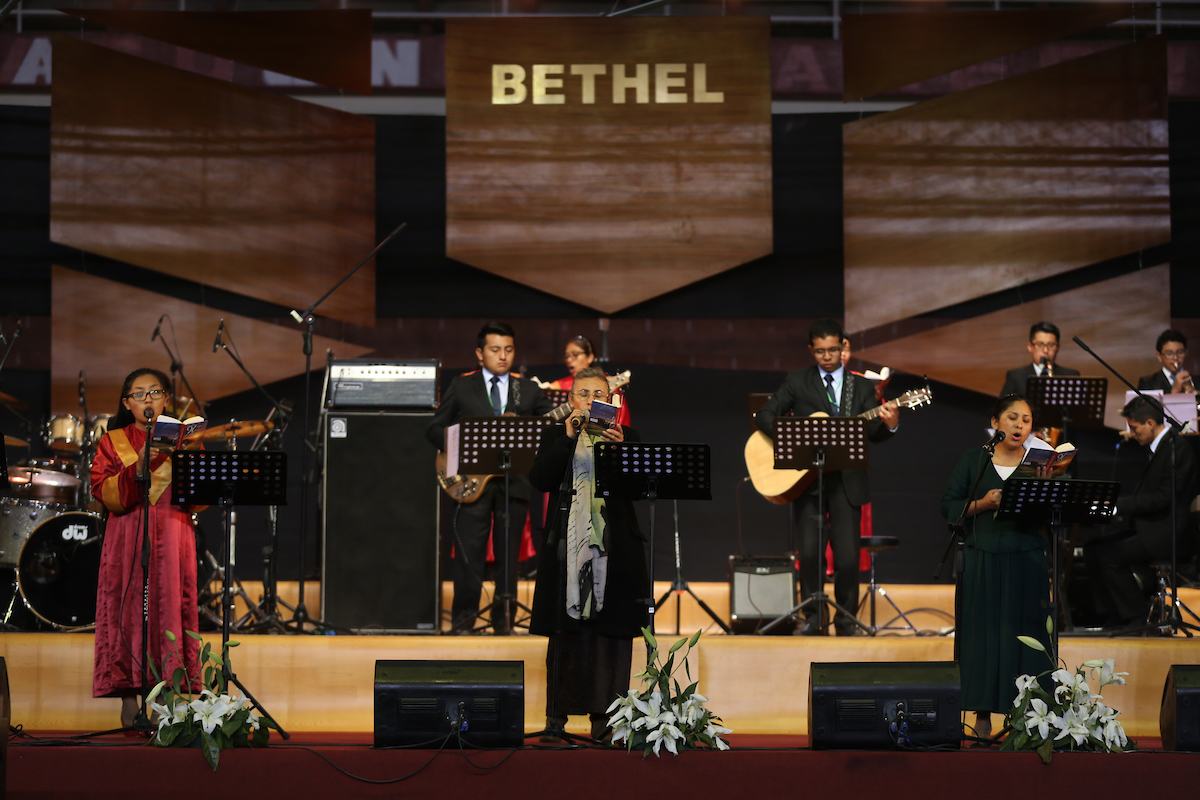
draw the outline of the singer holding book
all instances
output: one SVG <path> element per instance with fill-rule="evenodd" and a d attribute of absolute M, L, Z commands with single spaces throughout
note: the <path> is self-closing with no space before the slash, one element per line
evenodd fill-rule
<path fill-rule="evenodd" d="M 167 677 L 180 665 L 179 652 L 185 663 L 195 666 L 199 644 L 183 631 L 198 631 L 196 544 L 188 508 L 170 504 L 171 464 L 169 451 L 152 446 L 150 458 L 149 571 L 149 603 L 148 644 L 142 641 L 142 485 L 137 480 L 144 470 L 149 427 L 170 401 L 170 382 L 163 372 L 145 367 L 131 373 L 123 383 L 118 411 L 98 446 L 91 472 L 91 492 L 108 512 L 101 558 L 97 596 L 93 688 L 94 697 L 121 697 L 121 726 L 130 727 L 138 710 L 138 697 L 143 681 L 142 669 L 147 649 L 160 672 L 165 654 L 176 653 L 167 661 Z M 147 677 L 147 689 L 155 683 L 152 671 Z M 165 637 L 166 630 L 176 635 L 174 644 Z"/>
<path fill-rule="evenodd" d="M 585 425 L 592 400 L 607 402 L 610 396 L 606 374 L 595 367 L 576 372 L 570 397 L 573 413 L 562 424 L 545 429 L 529 478 L 536 488 L 551 494 L 546 535 L 541 546 L 530 633 L 549 637 L 547 652 L 547 731 L 561 731 L 569 714 L 589 714 L 593 739 L 607 737 L 607 709 L 614 699 L 628 691 L 633 641 L 648 622 L 646 599 L 649 590 L 644 538 L 630 501 L 595 497 L 594 448 L 597 442 L 641 441 L 636 430 L 615 424 L 599 433 L 591 433 Z M 556 743 L 560 738 L 552 733 L 543 736 L 543 742 Z M 555 695 L 556 653 L 559 679 Z"/>
<path fill-rule="evenodd" d="M 1021 395 L 1006 395 L 995 404 L 990 425 L 1004 437 L 989 454 L 988 447 L 971 449 L 961 457 L 942 496 L 941 514 L 952 523 L 962 517 L 964 530 L 963 558 L 956 595 L 955 658 L 961 669 L 963 709 L 976 712 L 975 732 L 981 738 L 991 738 L 991 713 L 1005 713 L 1016 696 L 1015 679 L 1022 674 L 1038 675 L 1048 667 L 1045 655 L 1018 642 L 1017 635 L 1031 636 L 1049 647 L 1050 639 L 1045 625 L 1049 615 L 1050 591 L 1045 544 L 1037 528 L 1016 522 L 995 520 L 1004 482 L 1023 460 L 1025 439 L 1032 434 L 1032 411 Z M 973 496 L 967 497 L 978 478 L 979 482 Z M 1046 478 L 1049 470 L 1042 469 L 1037 476 Z"/>

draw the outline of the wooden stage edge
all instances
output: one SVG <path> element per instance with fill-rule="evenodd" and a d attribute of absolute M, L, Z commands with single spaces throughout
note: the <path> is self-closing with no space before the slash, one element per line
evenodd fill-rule
<path fill-rule="evenodd" d="M 544 724 L 546 639 L 532 636 L 319 636 L 238 634 L 232 662 L 241 681 L 289 732 L 372 732 L 375 660 L 406 659 L 521 660 L 525 667 L 525 729 L 535 731 Z M 953 637 L 940 635 L 857 637 L 731 636 L 705 633 L 693 657 L 692 670 L 713 711 L 739 734 L 803 735 L 807 733 L 807 688 L 811 662 L 875 662 L 952 660 Z M 116 726 L 118 700 L 91 698 L 93 635 L 86 633 L 0 633 L 0 654 L 7 660 L 13 724 L 40 731 L 100 731 Z M 1063 637 L 1062 657 L 1070 667 L 1092 658 L 1115 658 L 1118 669 L 1130 673 L 1129 685 L 1106 687 L 1105 702 L 1121 711 L 1123 723 L 1130 736 L 1159 736 L 1158 717 L 1164 682 L 1170 665 L 1200 663 L 1200 640 L 1183 638 L 1111 638 Z M 670 600 L 660 616 L 660 638 L 671 639 L 675 614 Z M 951 587 L 896 587 L 889 589 L 894 597 Z M 684 609 L 682 629 L 688 634 L 701 625 L 691 624 L 692 609 Z M 568 730 L 586 733 L 586 718 L 572 718 Z M 640 672 L 641 648 L 635 647 L 634 669 Z M 220 634 L 205 637 L 219 646 Z"/>

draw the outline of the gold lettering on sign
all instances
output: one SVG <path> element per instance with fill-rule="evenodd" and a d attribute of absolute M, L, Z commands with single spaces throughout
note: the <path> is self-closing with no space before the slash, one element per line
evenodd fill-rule
<path fill-rule="evenodd" d="M 597 78 L 609 75 L 607 64 L 532 64 L 529 69 L 517 64 L 492 64 L 492 103 L 496 105 L 517 105 L 529 99 L 533 105 L 564 105 L 570 100 L 589 105 L 597 103 Z M 631 89 L 637 104 L 724 103 L 724 91 L 709 91 L 707 63 L 691 63 L 691 93 L 687 92 L 689 65 L 685 63 L 654 63 L 653 77 L 654 91 L 651 96 L 651 64 L 633 64 L 633 74 L 629 74 L 626 64 L 612 64 L 611 95 L 613 104 L 626 104 Z M 573 81 L 568 89 L 563 74 L 579 77 L 578 94 L 570 93 L 575 86 Z"/>
<path fill-rule="evenodd" d="M 688 99 L 686 92 L 672 92 L 671 89 L 681 89 L 686 87 L 686 77 L 687 65 L 676 63 L 655 64 L 655 102 L 660 104 L 673 103 L 687 103 Z"/>
<path fill-rule="evenodd" d="M 617 104 L 623 104 L 626 100 L 626 93 L 629 88 L 635 89 L 635 103 L 644 104 L 649 103 L 649 64 L 637 64 L 634 77 L 626 77 L 625 64 L 613 64 L 612 91 L 612 103 Z"/>
<path fill-rule="evenodd" d="M 524 84 L 526 71 L 523 66 L 512 64 L 494 64 L 492 68 L 493 104 L 520 104 L 526 99 L 527 90 Z"/>
<path fill-rule="evenodd" d="M 534 64 L 532 70 L 532 103 L 536 105 L 563 104 L 566 96 L 557 93 L 549 94 L 548 89 L 562 89 L 564 79 L 550 76 L 564 73 L 564 64 Z"/>
<path fill-rule="evenodd" d="M 583 104 L 595 104 L 595 80 L 598 75 L 607 75 L 607 66 L 602 64 L 572 64 L 570 70 L 570 74 L 581 76 L 581 100 Z"/>

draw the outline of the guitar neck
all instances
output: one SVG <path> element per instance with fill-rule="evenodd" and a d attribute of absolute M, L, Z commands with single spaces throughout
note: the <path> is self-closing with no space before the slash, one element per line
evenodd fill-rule
<path fill-rule="evenodd" d="M 559 422 L 567 418 L 571 414 L 572 410 L 570 403 L 565 403 L 548 412 L 544 417 L 555 422 Z"/>
<path fill-rule="evenodd" d="M 911 402 L 916 396 L 915 392 L 910 391 L 905 393 L 898 397 L 895 401 L 899 407 L 911 407 Z M 882 413 L 883 405 L 881 404 L 862 413 L 857 416 L 868 421 L 875 419 Z"/>

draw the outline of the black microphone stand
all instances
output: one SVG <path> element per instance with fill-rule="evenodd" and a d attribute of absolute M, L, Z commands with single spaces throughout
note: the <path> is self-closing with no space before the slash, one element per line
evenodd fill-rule
<path fill-rule="evenodd" d="M 1200 627 L 1183 622 L 1178 610 L 1181 605 L 1178 597 L 1177 556 L 1178 523 L 1177 478 L 1176 449 L 1177 437 L 1169 435 L 1174 432 L 1171 428 L 1182 430 L 1183 424 L 1166 410 L 1166 405 L 1157 399 L 1146 395 L 1084 343 L 1079 337 L 1075 336 L 1073 341 L 1100 363 L 1141 398 L 1157 406 L 1162 412 L 1164 420 L 1168 422 L 1168 434 L 1166 438 L 1170 448 L 1171 491 L 1170 504 L 1171 526 L 1171 585 L 1170 590 L 1172 602 L 1169 624 L 1165 622 L 1159 626 L 1144 626 L 1130 630 L 1114 632 L 1113 636 L 1125 633 L 1134 633 L 1154 627 L 1169 627 L 1172 637 L 1182 629 L 1190 639 L 1193 630 L 1200 631 Z M 1168 616 L 1164 600 L 1163 615 Z"/>
<path fill-rule="evenodd" d="M 965 504 L 957 519 L 948 526 L 950 537 L 944 552 L 933 574 L 934 581 L 939 579 L 941 574 L 957 544 L 957 551 L 961 553 L 965 543 L 965 518 L 985 471 L 983 467 L 983 458 L 985 454 L 990 458 L 994 453 L 994 449 L 1005 437 L 1001 436 L 992 440 L 981 448 L 976 478 L 967 495 Z"/>
<path fill-rule="evenodd" d="M 179 395 L 178 388 L 178 381 L 181 380 L 184 386 L 190 394 L 191 399 L 195 403 L 198 412 L 202 417 L 205 413 L 204 405 L 196 394 L 185 374 L 183 362 L 169 346 L 164 335 L 158 334 L 156 329 L 157 337 L 162 344 L 171 362 L 170 370 L 172 383 L 172 398 L 178 399 Z M 166 320 L 170 323 L 173 337 L 174 333 L 173 321 L 169 315 L 164 315 Z M 184 413 L 180 411 L 180 416 Z"/>
<path fill-rule="evenodd" d="M 149 733 L 154 730 L 147 713 L 146 700 L 149 692 L 148 663 L 150 648 L 148 639 L 149 631 L 149 567 L 151 551 L 149 528 L 150 504 L 150 492 L 152 476 L 150 467 L 152 448 L 150 442 L 153 431 L 153 409 L 147 408 L 144 413 L 147 425 L 142 474 L 136 477 L 136 481 L 140 484 L 142 505 L 142 539 L 140 553 L 142 576 L 142 624 L 141 683 L 139 709 L 131 727 L 134 731 Z M 139 660 L 135 653 L 135 663 Z"/>
<path fill-rule="evenodd" d="M 305 623 L 312 623 L 323 627 L 329 627 L 309 616 L 305 603 L 307 522 L 308 518 L 308 449 L 316 450 L 311 444 L 311 373 L 312 345 L 315 321 L 313 312 L 334 292 L 385 245 L 407 226 L 406 222 L 400 224 L 365 257 L 302 313 L 293 309 L 290 314 L 297 323 L 306 326 L 302 333 L 305 361 L 305 396 L 303 425 L 301 433 L 306 445 L 302 452 L 301 475 L 301 505 L 298 601 L 292 617 L 288 624 L 298 632 L 305 632 Z"/>

